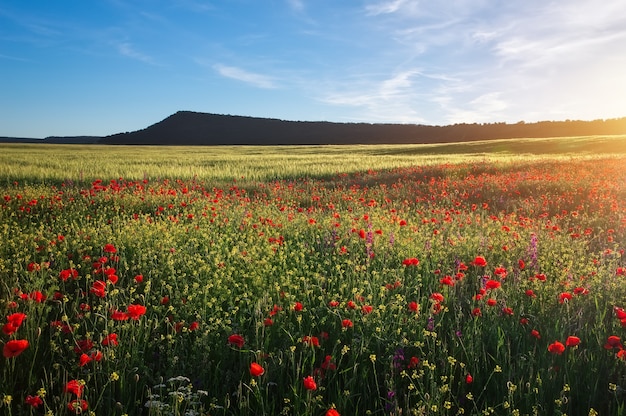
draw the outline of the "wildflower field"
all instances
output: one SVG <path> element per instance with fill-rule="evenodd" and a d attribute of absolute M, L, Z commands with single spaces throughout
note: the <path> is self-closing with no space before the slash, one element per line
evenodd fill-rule
<path fill-rule="evenodd" d="M 265 148 L 125 148 L 36 145 L 5 147 L 0 177 L 0 322 L 0 413 L 10 415 L 459 415 L 626 415 L 626 153 L 529 154 L 448 153 L 416 146 Z"/>

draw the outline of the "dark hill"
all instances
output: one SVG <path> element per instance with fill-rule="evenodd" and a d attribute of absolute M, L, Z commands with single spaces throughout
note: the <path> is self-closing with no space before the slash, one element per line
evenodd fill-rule
<path fill-rule="evenodd" d="M 323 122 L 294 121 L 180 111 L 153 125 L 141 130 L 104 137 L 98 143 L 107 144 L 160 145 L 288 145 L 321 144 L 412 144 L 457 142 L 492 139 L 626 134 L 626 118 L 590 121 L 574 121 L 527 123 L 458 124 L 446 126 L 437 126 L 398 124 L 341 123 Z"/>

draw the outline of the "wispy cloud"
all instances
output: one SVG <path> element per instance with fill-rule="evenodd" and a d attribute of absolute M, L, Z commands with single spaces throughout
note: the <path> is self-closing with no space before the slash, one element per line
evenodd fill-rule
<path fill-rule="evenodd" d="M 303 0 L 287 0 L 287 3 L 291 9 L 292 9 L 299 12 L 304 10 L 305 6 L 305 4 Z"/>
<path fill-rule="evenodd" d="M 136 50 L 132 44 L 128 42 L 122 42 L 117 45 L 118 52 L 122 55 L 126 57 L 146 63 L 152 65 L 156 65 L 155 60 L 150 56 L 142 53 Z"/>
<path fill-rule="evenodd" d="M 383 0 L 385 1 L 380 1 L 366 5 L 365 9 L 367 14 L 373 16 L 384 14 L 389 14 L 394 13 L 401 9 L 408 1 L 406 0 Z"/>
<path fill-rule="evenodd" d="M 221 76 L 243 82 L 256 87 L 266 89 L 270 89 L 277 88 L 277 86 L 272 78 L 261 74 L 250 72 L 240 68 L 221 64 L 216 64 L 212 66 Z"/>

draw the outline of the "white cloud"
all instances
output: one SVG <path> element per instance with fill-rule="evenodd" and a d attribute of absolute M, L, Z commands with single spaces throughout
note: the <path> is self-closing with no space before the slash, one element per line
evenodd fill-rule
<path fill-rule="evenodd" d="M 131 43 L 127 42 L 123 42 L 117 45 L 118 51 L 120 54 L 129 58 L 153 65 L 155 65 L 155 62 L 153 58 L 140 52 L 135 49 Z"/>
<path fill-rule="evenodd" d="M 385 0 L 386 1 L 380 1 L 376 3 L 368 4 L 365 9 L 368 15 L 374 16 L 384 14 L 391 14 L 396 12 L 402 8 L 407 2 L 407 0 L 393 0 L 389 1 Z"/>
<path fill-rule="evenodd" d="M 220 75 L 229 78 L 234 79 L 259 88 L 268 89 L 277 88 L 274 82 L 271 78 L 264 75 L 250 72 L 240 68 L 220 64 L 216 64 L 212 66 Z"/>

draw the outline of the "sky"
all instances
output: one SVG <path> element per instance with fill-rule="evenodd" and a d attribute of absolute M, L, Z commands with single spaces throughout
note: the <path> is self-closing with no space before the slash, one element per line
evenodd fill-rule
<path fill-rule="evenodd" d="M 559 120 L 591 120 L 626 117 L 626 2 L 622 0 L 233 0 L 59 0 L 0 0 L 0 136 L 43 138 L 47 136 L 105 135 L 142 129 L 180 110 L 292 120 L 443 125 L 451 124 Z"/>

